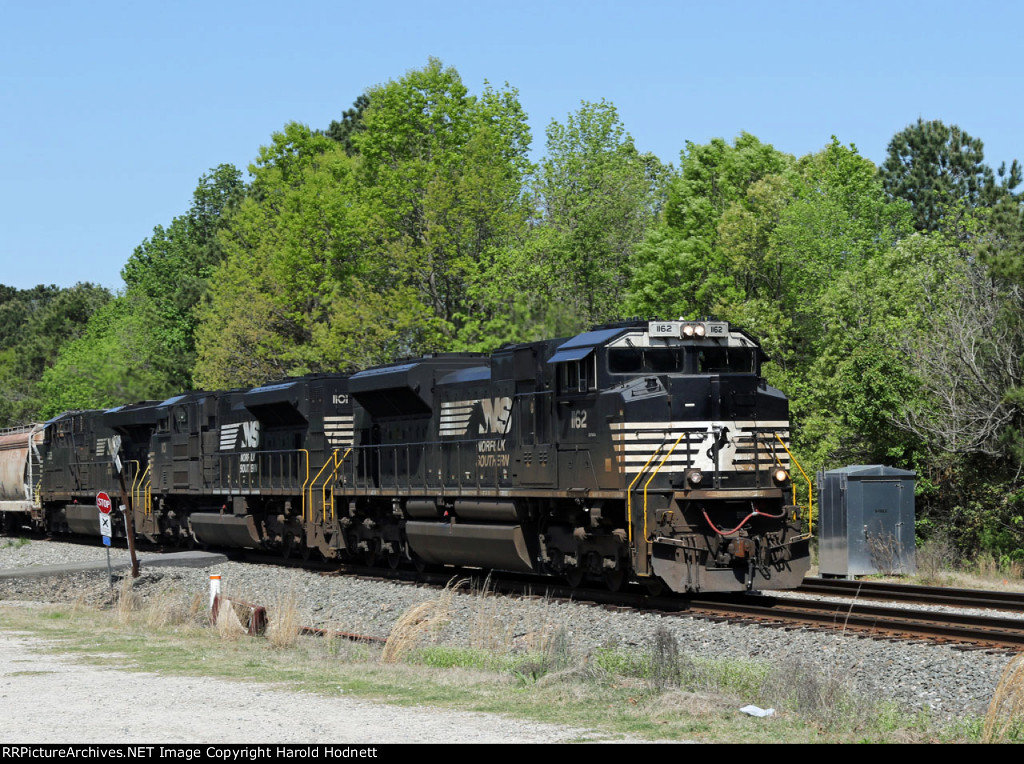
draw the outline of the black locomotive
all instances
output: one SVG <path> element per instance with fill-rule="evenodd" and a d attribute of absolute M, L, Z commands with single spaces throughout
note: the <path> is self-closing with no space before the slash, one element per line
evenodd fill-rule
<path fill-rule="evenodd" d="M 47 530 L 99 534 L 95 494 L 102 490 L 131 511 L 137 533 L 156 541 L 270 549 L 391 565 L 464 565 L 558 575 L 573 583 L 598 578 L 615 590 L 629 579 L 679 592 L 793 588 L 809 568 L 807 536 L 802 533 L 789 475 L 787 399 L 759 376 L 764 352 L 747 333 L 717 321 L 636 321 L 598 327 L 572 338 L 506 346 L 491 354 L 434 354 L 348 375 L 313 375 L 248 389 L 183 394 L 165 401 L 137 403 L 105 411 L 71 411 L 33 429 L 0 436 L 5 486 L 0 506 L 6 531 L 28 526 Z"/>

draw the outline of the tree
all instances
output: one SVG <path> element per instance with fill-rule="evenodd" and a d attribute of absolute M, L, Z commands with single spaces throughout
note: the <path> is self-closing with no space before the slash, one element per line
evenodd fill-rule
<path fill-rule="evenodd" d="M 598 103 L 586 102 L 562 124 L 553 120 L 547 130 L 547 156 L 542 160 L 535 188 L 540 212 L 539 226 L 534 230 L 535 245 L 543 254 L 540 279 L 551 286 L 555 303 L 571 305 L 581 328 L 587 324 L 620 317 L 621 303 L 629 278 L 629 265 L 638 244 L 642 241 L 664 203 L 664 188 L 670 172 L 653 154 L 641 154 L 619 119 L 615 106 L 603 100 Z"/>
<path fill-rule="evenodd" d="M 369 90 L 361 128 L 350 136 L 354 151 L 350 156 L 337 142 L 294 123 L 275 136 L 252 168 L 254 192 L 239 206 L 221 240 L 228 253 L 203 311 L 196 378 L 204 385 L 250 384 L 286 374 L 349 369 L 419 352 L 495 347 L 520 329 L 500 319 L 516 296 L 503 272 L 516 259 L 530 212 L 522 182 L 529 170 L 529 132 L 515 89 L 496 90 L 487 85 L 479 97 L 470 94 L 456 71 L 432 59 L 426 67 Z"/>
<path fill-rule="evenodd" d="M 363 121 L 363 115 L 370 102 L 368 97 L 365 93 L 358 96 L 354 102 L 352 107 L 343 112 L 341 120 L 333 120 L 324 134 L 341 145 L 350 157 L 357 152 L 353 139 L 356 134 L 362 132 L 365 128 Z"/>
<path fill-rule="evenodd" d="M 978 257 L 989 267 L 993 275 L 1013 284 L 1024 285 L 1024 205 L 1019 197 L 1006 194 L 987 212 L 977 236 Z"/>
<path fill-rule="evenodd" d="M 1000 168 L 998 182 L 991 168 L 985 164 L 982 140 L 972 137 L 956 125 L 948 126 L 937 120 L 925 121 L 918 117 L 918 121 L 896 134 L 889 143 L 887 157 L 879 172 L 889 197 L 908 200 L 913 207 L 914 225 L 920 231 L 957 231 L 965 211 L 995 203 L 1001 195 L 1012 193 L 1022 180 L 1021 166 L 1014 159 L 1008 172 L 1003 164 Z"/>
<path fill-rule="evenodd" d="M 158 331 L 157 308 L 144 300 L 122 295 L 107 303 L 92 316 L 81 336 L 66 343 L 53 365 L 43 373 L 39 388 L 44 403 L 41 410 L 44 417 L 54 416 L 65 410 L 103 408 L 145 399 L 163 399 L 180 390 L 167 376 L 165 370 L 173 360 L 159 354 L 173 352 L 172 348 L 162 347 L 154 335 Z"/>
<path fill-rule="evenodd" d="M 637 315 L 695 317 L 722 314 L 723 307 L 744 299 L 742 288 L 737 286 L 729 260 L 733 256 L 720 249 L 719 225 L 730 206 L 739 205 L 732 215 L 739 216 L 739 210 L 771 206 L 768 196 L 785 192 L 785 175 L 795 160 L 743 132 L 730 147 L 722 138 L 702 146 L 688 142 L 682 155 L 680 172 L 670 183 L 661 219 L 639 246 L 632 264 L 626 310 Z M 769 176 L 782 176 L 777 180 L 750 190 Z M 743 257 L 753 257 L 748 251 Z"/>
<path fill-rule="evenodd" d="M 253 193 L 246 196 L 225 221 L 219 240 L 225 254 L 212 279 L 208 297 L 198 308 L 196 383 L 206 387 L 227 387 L 262 383 L 269 378 L 329 369 L 339 359 L 324 356 L 311 346 L 315 323 L 328 321 L 327 301 L 336 280 L 348 269 L 358 269 L 347 234 L 351 230 L 349 196 L 353 161 L 337 143 L 294 122 L 272 136 L 271 144 L 261 148 L 258 161 L 251 167 Z"/>
<path fill-rule="evenodd" d="M 992 279 L 986 267 L 976 261 L 957 259 L 947 264 L 948 277 L 942 288 L 928 291 L 921 329 L 905 337 L 903 344 L 911 367 L 927 396 L 905 409 L 897 423 L 922 439 L 934 453 L 948 458 L 977 454 L 999 458 L 1007 456 L 1007 432 L 1010 428 L 1019 436 L 1019 425 L 1024 419 L 1024 406 L 1019 391 L 1024 388 L 1024 288 L 1018 285 L 1007 287 Z"/>
<path fill-rule="evenodd" d="M 425 320 L 408 342 L 421 350 L 454 349 L 480 345 L 480 327 L 502 310 L 499 265 L 522 240 L 529 211 L 523 196 L 523 182 L 531 167 L 528 157 L 530 133 L 515 89 L 498 91 L 487 85 L 480 97 L 471 96 L 455 70 L 432 58 L 426 67 L 369 91 L 370 105 L 364 116 L 365 130 L 354 139 L 361 160 L 359 167 L 360 193 L 384 247 L 378 258 L 385 286 L 392 289 L 399 283 L 412 289 L 426 310 Z"/>
<path fill-rule="evenodd" d="M 92 314 L 110 301 L 111 295 L 105 288 L 86 283 L 80 283 L 68 289 L 41 285 L 29 290 L 21 290 L 0 286 L 0 377 L 5 393 L 0 399 L 0 426 L 37 419 L 44 404 L 39 388 L 39 382 L 46 370 L 53 365 L 64 345 L 82 334 Z"/>
<path fill-rule="evenodd" d="M 148 352 L 155 368 L 160 369 L 168 386 L 186 390 L 192 386 L 192 371 L 196 358 L 196 307 L 201 301 L 208 287 L 209 280 L 224 255 L 219 235 L 229 214 L 243 198 L 246 188 L 239 171 L 231 165 L 223 164 L 200 178 L 189 209 L 184 215 L 174 218 L 168 227 L 156 226 L 151 236 L 135 249 L 121 272 L 126 285 L 126 298 L 114 318 L 132 323 L 138 318 L 138 306 L 145 302 L 147 320 L 152 322 L 146 333 L 151 340 L 150 348 L 138 348 L 139 352 Z"/>

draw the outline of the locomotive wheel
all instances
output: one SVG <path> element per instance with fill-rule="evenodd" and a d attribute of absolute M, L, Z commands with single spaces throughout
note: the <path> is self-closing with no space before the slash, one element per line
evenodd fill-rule
<path fill-rule="evenodd" d="M 397 570 L 401 564 L 402 556 L 402 552 L 397 550 L 386 553 L 386 559 L 388 566 L 391 570 Z"/>
<path fill-rule="evenodd" d="M 295 544 L 295 536 L 291 533 L 285 533 L 282 541 L 281 548 L 282 558 L 286 560 L 290 558 Z"/>
<path fill-rule="evenodd" d="M 573 566 L 565 568 L 564 576 L 568 584 L 572 588 L 576 588 L 580 586 L 584 578 L 584 570 L 578 566 Z"/>
<path fill-rule="evenodd" d="M 617 592 L 621 590 L 626 578 L 626 573 L 624 568 L 618 566 L 614 568 L 606 569 L 603 573 L 603 579 L 606 587 L 612 592 Z"/>
<path fill-rule="evenodd" d="M 374 544 L 371 540 L 369 548 L 368 548 L 362 552 L 362 561 L 365 566 L 370 567 L 375 567 L 377 563 L 379 550 L 375 543 Z"/>

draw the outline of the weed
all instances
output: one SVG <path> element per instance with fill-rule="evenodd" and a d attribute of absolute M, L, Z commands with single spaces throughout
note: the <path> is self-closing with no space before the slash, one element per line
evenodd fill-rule
<path fill-rule="evenodd" d="M 943 583 L 943 576 L 958 565 L 958 559 L 954 546 L 947 537 L 942 536 L 929 539 L 921 544 L 916 552 L 917 572 L 922 584 L 929 585 L 936 585 Z"/>
<path fill-rule="evenodd" d="M 1005 554 L 997 557 L 987 551 L 978 554 L 974 564 L 978 575 L 986 578 L 1021 579 L 1024 565 Z"/>
<path fill-rule="evenodd" d="M 388 637 L 381 658 L 381 663 L 396 663 L 401 660 L 429 636 L 437 633 L 449 620 L 452 600 L 456 592 L 466 581 L 453 579 L 436 599 L 427 601 L 409 609 L 397 620 Z"/>
<path fill-rule="evenodd" d="M 904 572 L 904 567 L 901 557 L 901 548 L 898 538 L 891 533 L 867 533 L 866 542 L 873 569 L 880 574 L 888 576 L 896 575 Z"/>
<path fill-rule="evenodd" d="M 115 606 L 118 622 L 122 625 L 127 625 L 131 620 L 134 614 L 139 608 L 141 599 L 134 590 L 134 580 L 129 573 L 121 576 L 120 586 L 118 590 Z"/>
<path fill-rule="evenodd" d="M 650 668 L 651 678 L 656 688 L 660 691 L 670 686 L 677 687 L 682 683 L 684 672 L 682 657 L 680 653 L 678 643 L 673 635 L 665 627 L 660 626 L 655 630 L 654 641 L 650 653 Z"/>
<path fill-rule="evenodd" d="M 816 665 L 794 658 L 784 659 L 773 668 L 761 688 L 761 694 L 770 702 L 797 712 L 802 716 L 818 724 L 825 729 L 836 729 L 842 726 L 856 726 L 877 715 L 878 710 L 872 700 L 854 692 L 836 664 Z"/>
<path fill-rule="evenodd" d="M 216 629 L 222 640 L 234 641 L 239 639 L 248 633 L 233 605 L 228 599 L 222 597 L 219 602 L 215 624 Z"/>
<path fill-rule="evenodd" d="M 982 737 L 983 742 L 989 743 L 1019 741 L 1024 739 L 1024 654 L 1015 657 L 1007 666 L 994 693 L 985 718 Z"/>
<path fill-rule="evenodd" d="M 298 639 L 299 631 L 298 606 L 297 599 L 293 592 L 289 592 L 268 609 L 268 623 L 266 633 L 268 639 L 273 646 L 279 648 L 285 648 L 293 646 Z"/>

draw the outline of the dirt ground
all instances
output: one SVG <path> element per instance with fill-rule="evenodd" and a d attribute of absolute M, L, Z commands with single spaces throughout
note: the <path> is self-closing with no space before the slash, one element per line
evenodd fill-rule
<path fill-rule="evenodd" d="M 162 676 L 83 664 L 47 651 L 44 641 L 22 634 L 0 630 L 0 742 L 17 744 L 26 743 L 233 743 L 237 744 L 310 743 L 360 744 L 419 743 L 555 743 L 577 741 L 622 742 L 580 730 L 513 720 L 499 716 L 422 708 L 402 708 L 342 697 L 331 698 L 287 691 L 278 688 L 216 679 Z"/>

